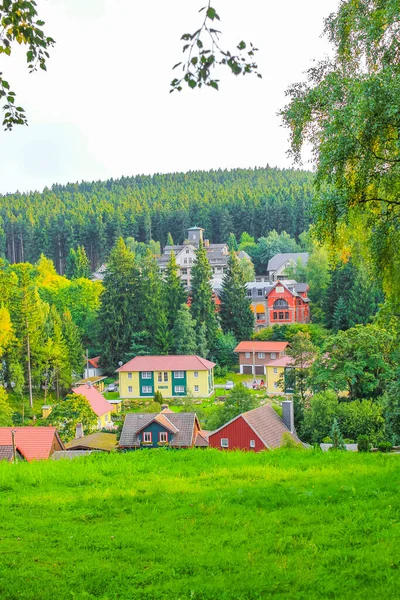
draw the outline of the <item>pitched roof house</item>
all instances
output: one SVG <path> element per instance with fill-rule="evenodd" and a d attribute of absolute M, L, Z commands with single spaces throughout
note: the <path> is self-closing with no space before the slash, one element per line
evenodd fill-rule
<path fill-rule="evenodd" d="M 299 260 L 304 265 L 306 265 L 308 261 L 309 257 L 309 253 L 304 252 L 302 253 L 281 253 L 276 255 L 269 260 L 267 267 L 267 269 L 270 281 L 274 281 L 288 279 L 287 275 L 285 273 L 286 268 L 290 266 L 295 267 Z"/>
<path fill-rule="evenodd" d="M 29 462 L 33 460 L 37 460 L 48 459 L 54 451 L 60 450 L 64 450 L 64 446 L 59 436 L 55 427 L 0 427 L 0 446 L 7 446 L 12 448 L 12 431 L 15 431 L 15 443 L 17 451 L 21 454 L 23 458 Z"/>
<path fill-rule="evenodd" d="M 126 416 L 119 443 L 120 448 L 126 449 L 155 448 L 165 445 L 176 448 L 203 447 L 208 446 L 208 442 L 203 434 L 196 413 L 175 413 L 163 405 L 164 407 L 160 413 L 128 413 Z"/>
<path fill-rule="evenodd" d="M 240 342 L 235 350 L 239 357 L 239 370 L 241 374 L 246 374 L 256 376 L 263 380 L 266 391 L 270 394 L 282 394 L 284 391 L 287 369 L 292 368 L 292 358 L 285 354 L 289 342 L 263 341 L 252 340 Z"/>
<path fill-rule="evenodd" d="M 276 281 L 271 283 L 259 282 L 250 282 L 246 284 L 247 292 L 255 318 L 255 329 L 259 330 L 268 326 L 276 324 L 307 323 L 310 321 L 309 299 L 307 295 L 308 285 L 304 283 L 299 283 L 293 280 L 286 281 Z"/>
<path fill-rule="evenodd" d="M 293 421 L 293 408 L 292 403 L 288 401 L 281 404 L 289 404 L 292 406 L 284 410 L 284 416 L 286 423 L 282 420 L 273 408 L 268 404 L 242 414 L 236 417 L 215 431 L 209 434 L 208 438 L 209 446 L 222 449 L 234 449 L 249 450 L 257 452 L 277 448 L 282 444 L 282 435 L 287 434 L 297 443 L 302 443 L 294 432 Z"/>
<path fill-rule="evenodd" d="M 190 391 L 195 397 L 209 397 L 214 391 L 213 371 L 214 363 L 196 355 L 164 355 L 160 356 L 137 356 L 117 369 L 119 376 L 119 388 L 121 398 L 153 397 L 157 390 L 166 398 L 184 396 Z"/>
<path fill-rule="evenodd" d="M 5 460 L 8 462 L 12 462 L 14 458 L 13 446 L 11 445 L 0 445 L 0 462 L 1 460 Z M 21 453 L 20 453 L 18 449 L 16 449 L 16 456 L 17 460 L 23 460 L 23 457 Z"/>
<path fill-rule="evenodd" d="M 89 403 L 94 413 L 97 415 L 98 419 L 97 428 L 99 429 L 110 426 L 112 422 L 111 414 L 113 409 L 109 402 L 108 402 L 96 388 L 90 385 L 81 385 L 72 389 L 72 393 L 81 395 L 85 397 Z"/>

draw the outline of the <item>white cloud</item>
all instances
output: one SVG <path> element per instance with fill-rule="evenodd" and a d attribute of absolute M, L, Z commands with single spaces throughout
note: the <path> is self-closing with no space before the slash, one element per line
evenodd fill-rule
<path fill-rule="evenodd" d="M 46 21 L 46 31 L 57 40 L 56 47 L 52 50 L 47 73 L 27 74 L 22 51 L 1 64 L 28 115 L 31 127 L 0 133 L 0 192 L 43 188 L 53 183 L 148 173 L 263 165 L 290 166 L 286 156 L 288 136 L 275 113 L 285 104 L 284 92 L 289 84 L 302 78 L 302 74 L 314 58 L 320 58 L 328 50 L 327 41 L 320 38 L 323 17 L 336 8 L 338 0 L 289 0 L 280 3 L 269 0 L 214 0 L 221 18 L 224 45 L 233 46 L 242 39 L 254 42 L 260 49 L 258 60 L 263 76 L 262 80 L 250 77 L 236 78 L 221 71 L 220 92 L 208 89 L 169 94 L 169 83 L 174 74 L 170 68 L 179 60 L 181 50 L 180 35 L 195 28 L 201 16 L 196 13 L 202 2 L 151 0 L 144 2 L 125 0 L 54 0 L 37 4 Z"/>

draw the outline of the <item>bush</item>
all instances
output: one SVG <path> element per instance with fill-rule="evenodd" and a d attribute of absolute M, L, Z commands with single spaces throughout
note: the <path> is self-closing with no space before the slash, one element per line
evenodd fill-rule
<path fill-rule="evenodd" d="M 281 448 L 292 449 L 303 449 L 303 448 L 302 444 L 297 442 L 294 440 L 289 432 L 285 432 L 282 436 L 281 441 Z"/>
<path fill-rule="evenodd" d="M 227 375 L 229 371 L 228 367 L 216 365 L 214 369 L 214 377 L 217 378 L 226 378 Z"/>
<path fill-rule="evenodd" d="M 371 444 L 368 436 L 366 435 L 360 435 L 357 440 L 358 450 L 360 452 L 369 452 L 371 448 Z"/>
<path fill-rule="evenodd" d="M 332 440 L 330 436 L 327 436 L 322 439 L 322 443 L 326 443 L 328 444 L 332 443 Z"/>
<path fill-rule="evenodd" d="M 379 442 L 377 446 L 378 451 L 386 453 L 386 452 L 390 452 L 392 448 L 392 446 L 391 442 Z"/>

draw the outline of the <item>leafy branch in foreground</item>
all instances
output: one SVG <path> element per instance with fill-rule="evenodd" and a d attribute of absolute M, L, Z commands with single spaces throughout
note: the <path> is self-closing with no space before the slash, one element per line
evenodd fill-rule
<path fill-rule="evenodd" d="M 218 90 L 219 79 L 212 77 L 212 70 L 217 66 L 228 66 L 234 75 L 244 75 L 252 73 L 261 79 L 262 75 L 258 71 L 258 66 L 253 57 L 258 50 L 251 42 L 248 46 L 243 40 L 238 44 L 233 52 L 222 49 L 219 43 L 219 37 L 221 31 L 212 27 L 213 23 L 221 19 L 209 0 L 208 5 L 201 8 L 199 12 L 204 12 L 204 19 L 200 28 L 193 33 L 184 33 L 180 39 L 184 41 L 183 50 L 186 59 L 176 64 L 173 69 L 182 67 L 183 75 L 172 80 L 170 92 L 181 91 L 184 83 L 193 89 L 197 87 L 208 86 Z M 203 36 L 207 38 L 206 43 Z"/>
<path fill-rule="evenodd" d="M 46 36 L 41 28 L 45 23 L 37 18 L 36 2 L 32 0 L 4 0 L 0 5 L 0 53 L 11 57 L 12 43 L 25 44 L 28 48 L 26 55 L 29 72 L 35 72 L 39 66 L 42 70 L 46 70 L 46 61 L 49 57 L 47 49 L 56 43 L 51 37 Z M 3 107 L 4 114 L 3 125 L 6 130 L 11 130 L 14 125 L 27 125 L 27 119 L 23 108 L 15 105 L 15 92 L 11 91 L 9 82 L 5 80 L 0 71 L 0 100 L 6 101 Z"/>

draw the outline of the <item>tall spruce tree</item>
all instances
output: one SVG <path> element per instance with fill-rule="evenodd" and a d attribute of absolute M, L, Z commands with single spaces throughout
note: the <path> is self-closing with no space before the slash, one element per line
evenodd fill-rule
<path fill-rule="evenodd" d="M 234 233 L 230 233 L 228 237 L 227 244 L 230 251 L 237 251 L 238 249 L 238 243 L 236 237 Z"/>
<path fill-rule="evenodd" d="M 168 321 L 167 312 L 167 308 L 163 291 L 164 283 L 161 278 L 158 265 L 151 251 L 148 249 L 145 256 L 142 261 L 141 266 L 139 289 L 139 306 L 140 310 L 139 331 L 145 332 L 145 343 L 152 353 L 157 354 L 169 354 L 172 343 L 172 337 Z"/>
<path fill-rule="evenodd" d="M 334 332 L 343 331 L 347 330 L 349 327 L 348 311 L 348 307 L 343 297 L 339 297 L 334 309 L 332 317 L 332 328 Z"/>
<path fill-rule="evenodd" d="M 203 358 L 208 358 L 209 353 L 209 349 L 207 343 L 207 329 L 205 324 L 203 323 L 199 329 L 197 335 L 197 355 Z M 216 339 L 217 341 L 217 336 Z"/>
<path fill-rule="evenodd" d="M 99 341 L 102 349 L 101 356 L 101 363 L 107 373 L 113 373 L 118 366 L 118 362 L 124 359 L 130 348 L 133 332 L 137 330 L 138 314 L 138 273 L 135 263 L 135 256 L 126 246 L 122 238 L 118 238 L 110 254 L 103 283 L 104 289 L 99 316 L 100 328 Z"/>
<path fill-rule="evenodd" d="M 210 349 L 214 348 L 218 326 L 215 310 L 215 304 L 211 285 L 212 271 L 208 261 L 207 254 L 201 239 L 196 254 L 196 260 L 192 269 L 191 292 L 191 313 L 196 322 L 197 331 L 199 331 L 203 323 L 207 331 L 207 344 Z"/>
<path fill-rule="evenodd" d="M 220 314 L 221 325 L 224 333 L 232 332 L 237 341 L 250 339 L 254 329 L 254 316 L 250 307 L 250 301 L 247 295 L 247 290 L 244 279 L 243 272 L 236 254 L 232 251 L 229 256 L 227 270 L 222 283 Z"/>
<path fill-rule="evenodd" d="M 170 260 L 167 265 L 164 289 L 168 322 L 171 329 L 173 328 L 178 312 L 187 299 L 187 294 L 178 273 L 178 267 L 174 252 L 171 252 Z"/>
<path fill-rule="evenodd" d="M 79 278 L 83 277 L 86 278 L 90 278 L 91 272 L 90 266 L 90 262 L 86 253 L 84 246 L 78 246 L 76 253 L 76 267 L 75 278 Z"/>
<path fill-rule="evenodd" d="M 73 248 L 70 248 L 69 252 L 66 259 L 65 272 L 65 276 L 69 279 L 71 279 L 75 278 L 76 268 L 76 263 L 77 259 L 76 252 Z"/>
<path fill-rule="evenodd" d="M 349 295 L 348 304 L 348 322 L 350 327 L 360 324 L 364 325 L 370 322 L 378 310 L 380 303 L 383 303 L 384 299 L 383 293 L 369 275 L 365 268 L 359 268 L 354 279 L 353 286 Z"/>
<path fill-rule="evenodd" d="M 171 246 L 175 245 L 174 244 L 174 241 L 170 232 L 168 232 L 167 237 L 167 241 L 166 245 Z"/>
<path fill-rule="evenodd" d="M 182 304 L 177 314 L 173 329 L 173 343 L 174 353 L 180 355 L 192 355 L 197 354 L 197 346 L 196 323 L 192 317 L 189 307 L 186 304 Z"/>

